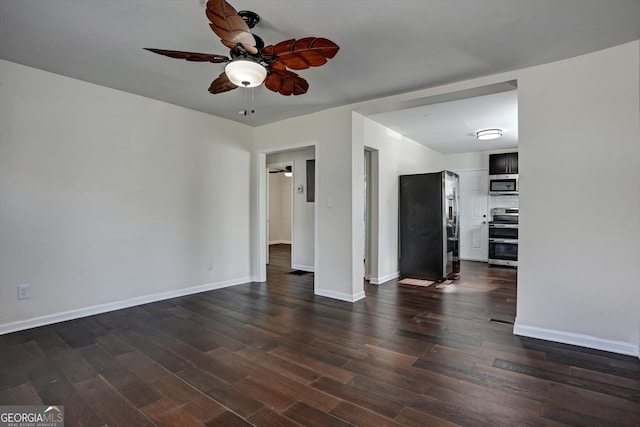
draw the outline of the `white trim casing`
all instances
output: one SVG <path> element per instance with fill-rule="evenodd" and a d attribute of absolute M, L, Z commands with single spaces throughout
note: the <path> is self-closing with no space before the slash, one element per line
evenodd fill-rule
<path fill-rule="evenodd" d="M 363 291 L 352 295 L 350 294 L 342 293 L 328 290 L 316 289 L 314 293 L 316 295 L 330 298 L 348 302 L 352 303 L 360 300 L 365 298 L 365 292 Z"/>
<path fill-rule="evenodd" d="M 82 308 L 9 323 L 0 325 L 0 335 L 7 334 L 13 332 L 80 318 L 122 309 L 140 305 L 197 293 L 248 283 L 252 281 L 252 278 L 246 277 L 214 283 L 205 284 L 177 290 L 131 298 L 129 299 Z"/>
<path fill-rule="evenodd" d="M 548 329 L 532 326 L 518 324 L 517 319 L 516 320 L 513 331 L 515 335 L 546 340 L 595 349 L 632 356 L 640 357 L 640 348 L 637 344 L 603 339 L 591 336 L 562 331 Z"/>
<path fill-rule="evenodd" d="M 391 280 L 399 278 L 399 272 L 394 272 L 396 273 L 393 273 L 378 277 L 371 277 L 370 279 L 370 283 L 375 285 L 379 285 Z"/>

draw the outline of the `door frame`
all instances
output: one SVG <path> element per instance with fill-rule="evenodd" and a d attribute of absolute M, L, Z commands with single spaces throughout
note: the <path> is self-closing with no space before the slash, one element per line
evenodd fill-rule
<path fill-rule="evenodd" d="M 379 266 L 378 253 L 379 237 L 378 233 L 379 227 L 379 150 L 366 146 L 364 146 L 364 153 L 366 189 L 364 196 L 364 222 L 364 231 L 365 235 L 364 242 L 365 247 L 364 256 L 365 260 L 364 265 L 364 278 L 374 284 L 380 284 L 379 279 Z"/>
<path fill-rule="evenodd" d="M 266 267 L 267 263 L 267 247 L 268 243 L 267 238 L 266 220 L 267 214 L 267 178 L 268 170 L 266 164 L 266 155 L 314 147 L 316 165 L 315 188 L 317 193 L 319 184 L 318 179 L 319 146 L 315 143 L 301 143 L 258 150 L 256 158 L 255 171 L 257 179 L 257 190 L 255 194 L 258 215 L 256 221 L 257 244 L 253 252 L 255 271 L 254 280 L 258 282 L 265 282 L 267 279 Z M 318 242 L 318 202 L 314 203 L 314 264 L 315 270 L 314 275 L 317 280 L 319 272 L 317 268 L 319 259 Z M 316 280 L 314 280 L 314 293 L 315 287 Z"/>

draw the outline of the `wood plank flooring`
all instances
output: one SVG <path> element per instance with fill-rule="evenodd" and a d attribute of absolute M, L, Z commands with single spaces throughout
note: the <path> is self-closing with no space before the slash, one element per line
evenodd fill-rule
<path fill-rule="evenodd" d="M 0 405 L 64 404 L 67 426 L 297 426 L 566 426 L 640 426 L 640 361 L 635 358 L 515 336 L 509 323 L 515 319 L 516 270 L 463 261 L 461 278 L 443 289 L 398 285 L 396 280 L 379 286 L 365 285 L 367 299 L 351 304 L 313 295 L 313 274 L 290 275 L 288 245 L 272 246 L 269 280 L 207 292 L 0 336 Z"/>

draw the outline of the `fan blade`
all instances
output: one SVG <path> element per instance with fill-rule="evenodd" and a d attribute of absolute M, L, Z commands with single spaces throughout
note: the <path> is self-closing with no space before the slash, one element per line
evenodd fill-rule
<path fill-rule="evenodd" d="M 231 49 L 235 49 L 239 43 L 249 54 L 257 54 L 258 50 L 254 36 L 250 33 L 249 28 L 245 21 L 238 15 L 236 10 L 228 3 L 224 0 L 208 0 L 206 7 L 206 14 L 211 23 L 210 26 L 214 32 L 221 40 L 223 44 Z"/>
<path fill-rule="evenodd" d="M 288 70 L 270 69 L 270 72 L 264 83 L 268 89 L 286 96 L 293 95 L 300 95 L 307 92 L 309 85 L 307 81 L 296 74 Z"/>
<path fill-rule="evenodd" d="M 209 54 L 190 52 L 179 51 L 147 48 L 143 48 L 146 50 L 162 55 L 178 59 L 184 59 L 188 61 L 205 62 L 217 63 L 228 62 L 229 58 L 223 55 Z"/>
<path fill-rule="evenodd" d="M 333 58 L 339 50 L 339 46 L 333 42 L 325 38 L 306 37 L 298 40 L 293 39 L 284 41 L 274 45 L 267 46 L 261 51 L 262 55 L 271 55 L 279 58 L 270 65 L 276 69 L 284 69 L 285 66 L 291 69 L 298 70 L 320 66 L 326 63 L 328 59 Z"/>
<path fill-rule="evenodd" d="M 225 72 L 223 72 L 212 82 L 209 88 L 209 93 L 216 94 L 225 92 L 236 89 L 238 87 L 229 80 Z"/>

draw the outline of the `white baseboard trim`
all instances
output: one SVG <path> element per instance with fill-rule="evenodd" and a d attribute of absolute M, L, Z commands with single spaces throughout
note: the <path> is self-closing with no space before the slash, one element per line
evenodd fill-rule
<path fill-rule="evenodd" d="M 293 264 L 291 265 L 292 269 L 310 272 L 314 272 L 315 271 L 314 266 L 311 266 L 299 264 Z"/>
<path fill-rule="evenodd" d="M 516 335 L 534 338 L 574 345 L 589 348 L 606 351 L 614 353 L 640 357 L 640 347 L 638 344 L 615 341 L 603 339 L 587 335 L 577 334 L 569 332 L 554 330 L 518 324 L 517 318 L 512 332 Z"/>
<path fill-rule="evenodd" d="M 399 278 L 399 272 L 395 272 L 395 273 L 388 274 L 383 276 L 375 277 L 371 277 L 370 279 L 370 283 L 372 284 L 379 285 L 391 280 Z"/>
<path fill-rule="evenodd" d="M 248 283 L 252 281 L 251 277 L 246 277 L 219 282 L 201 285 L 154 294 L 142 296 L 114 302 L 96 305 L 84 308 L 76 309 L 9 323 L 0 325 L 0 335 L 7 334 L 13 332 L 47 325 L 103 313 L 126 308 L 187 295 Z"/>
<path fill-rule="evenodd" d="M 362 291 L 352 295 L 350 294 L 343 293 L 327 290 L 319 289 L 315 289 L 313 294 L 317 295 L 330 298 L 339 300 L 353 303 L 362 299 L 365 298 L 365 293 Z"/>
<path fill-rule="evenodd" d="M 275 240 L 273 241 L 269 241 L 268 245 L 279 244 L 289 244 L 293 243 L 289 240 Z"/>

